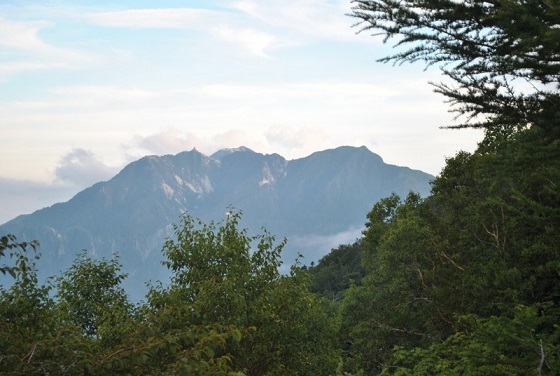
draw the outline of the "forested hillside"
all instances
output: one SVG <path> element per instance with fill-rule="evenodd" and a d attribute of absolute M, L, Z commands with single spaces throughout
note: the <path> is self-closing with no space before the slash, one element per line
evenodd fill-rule
<path fill-rule="evenodd" d="M 560 214 L 559 205 L 560 161 L 557 142 L 542 141 L 539 130 L 529 130 L 501 140 L 491 148 L 482 144 L 474 154 L 460 153 L 448 161 L 446 168 L 433 184 L 433 195 L 424 201 L 414 194 L 402 199 L 394 195 L 378 202 L 369 214 L 362 249 L 362 264 L 368 271 L 361 285 L 349 288 L 339 304 L 341 324 L 340 332 L 349 371 L 365 370 L 367 375 L 382 372 L 404 374 L 483 374 L 504 375 L 555 374 L 560 366 L 560 330 L 557 324 L 560 319 Z"/>
<path fill-rule="evenodd" d="M 364 220 L 366 229 L 355 244 L 340 246 L 309 269 L 296 263 L 287 276 L 277 272 L 284 243 L 265 231 L 255 236 L 239 226 L 239 213 L 219 223 L 203 223 L 185 214 L 175 228 L 176 237 L 163 246 L 164 262 L 173 277 L 151 287 L 144 302 L 133 306 L 120 286 L 124 277 L 118 260 L 92 260 L 83 252 L 66 272 L 47 283 L 37 280 L 33 260 L 35 243 L 21 244 L 12 236 L 1 237 L 0 252 L 1 262 L 11 253 L 17 264 L 0 266 L 5 278 L 15 278 L 15 284 L 0 293 L 0 372 L 7 374 L 31 374 L 348 375 L 558 375 L 560 366 L 560 97 L 558 91 L 560 59 L 560 5 L 554 1 L 435 1 L 409 2 L 389 1 L 357 1 L 354 15 L 365 22 L 365 28 L 399 37 L 401 46 L 413 41 L 413 47 L 387 60 L 450 63 L 442 68 L 456 83 L 436 86 L 468 120 L 460 126 L 483 127 L 486 135 L 474 153 L 460 152 L 450 158 L 432 185 L 432 195 L 423 199 L 413 191 L 405 197 L 391 195 L 377 202 Z M 521 87 L 519 81 L 532 83 Z"/>

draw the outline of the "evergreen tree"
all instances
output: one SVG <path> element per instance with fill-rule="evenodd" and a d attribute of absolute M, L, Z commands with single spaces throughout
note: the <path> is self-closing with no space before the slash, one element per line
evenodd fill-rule
<path fill-rule="evenodd" d="M 557 0 L 468 0 L 464 1 L 446 0 L 355 0 L 351 16 L 357 18 L 362 31 L 370 31 L 384 36 L 385 40 L 396 38 L 396 46 L 404 48 L 400 52 L 383 58 L 379 61 L 397 63 L 422 61 L 428 65 L 438 65 L 444 74 L 451 79 L 451 83 L 435 84 L 435 91 L 445 95 L 459 115 L 466 115 L 466 121 L 453 127 L 509 128 L 514 129 L 536 126 L 544 130 L 544 137 L 558 138 L 560 134 L 560 96 L 558 92 L 560 80 L 560 4 Z"/>
<path fill-rule="evenodd" d="M 540 130 L 536 128 L 504 137 L 496 135 L 490 143 L 488 137 L 473 154 L 462 152 L 449 159 L 440 176 L 433 182 L 433 195 L 421 202 L 411 197 L 403 201 L 393 196 L 378 202 L 369 214 L 365 235 L 363 261 L 370 271 L 363 281 L 363 286 L 348 290 L 342 303 L 342 331 L 348 344 L 346 366 L 351 371 L 363 370 L 367 373 L 386 372 L 397 369 L 404 374 L 431 373 L 462 374 L 525 374 L 538 368 L 540 374 L 553 374 L 558 365 L 557 349 L 560 332 L 556 324 L 560 318 L 560 190 L 560 156 L 555 142 L 551 143 L 539 136 Z"/>

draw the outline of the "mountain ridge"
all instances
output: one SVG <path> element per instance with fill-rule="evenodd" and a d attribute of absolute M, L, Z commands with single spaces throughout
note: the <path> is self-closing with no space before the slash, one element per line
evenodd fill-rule
<path fill-rule="evenodd" d="M 41 270 L 51 273 L 70 264 L 76 252 L 86 248 L 94 257 L 111 257 L 118 252 L 126 269 L 135 281 L 157 279 L 165 272 L 153 266 L 160 264 L 162 246 L 165 238 L 172 235 L 172 224 L 178 222 L 182 212 L 186 211 L 191 215 L 204 221 L 220 221 L 229 206 L 244 213 L 241 225 L 257 233 L 263 227 L 279 238 L 288 238 L 284 260 L 292 263 L 300 252 L 307 262 L 316 260 L 339 244 L 331 244 L 327 249 L 318 249 L 317 239 L 328 239 L 340 234 L 359 236 L 368 212 L 376 201 L 394 192 L 405 196 L 410 189 L 427 196 L 433 176 L 417 170 L 385 164 L 382 158 L 365 147 L 342 147 L 320 151 L 303 158 L 288 160 L 278 154 L 262 154 L 245 147 L 221 150 L 209 156 L 194 149 L 173 155 L 146 156 L 127 165 L 111 179 L 97 183 L 83 190 L 66 202 L 56 204 L 16 218 L 0 226 L 0 233 L 12 233 L 21 241 L 39 240 L 43 256 L 39 264 Z M 290 238 L 297 239 L 297 249 L 291 248 Z"/>

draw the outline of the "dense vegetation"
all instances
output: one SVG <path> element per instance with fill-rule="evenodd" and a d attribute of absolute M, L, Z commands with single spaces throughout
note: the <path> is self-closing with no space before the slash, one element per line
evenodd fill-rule
<path fill-rule="evenodd" d="M 399 45 L 414 43 L 412 48 L 385 60 L 398 62 L 422 60 L 429 64 L 448 63 L 441 68 L 457 86 L 436 85 L 436 90 L 447 96 L 469 120 L 460 126 L 484 127 L 485 136 L 474 153 L 460 152 L 447 160 L 446 166 L 432 184 L 432 195 L 424 199 L 412 192 L 406 197 L 390 196 L 376 203 L 368 214 L 363 238 L 333 250 L 316 265 L 306 269 L 296 262 L 287 276 L 278 273 L 283 244 L 265 231 L 254 237 L 239 227 L 240 213 L 221 223 L 203 224 L 185 214 L 175 229 L 177 234 L 164 245 L 165 264 L 173 274 L 170 281 L 151 286 L 144 302 L 133 306 L 119 284 L 125 277 L 118 259 L 96 261 L 82 251 L 71 268 L 45 283 L 38 281 L 33 261 L 35 244 L 20 243 L 11 235 L 1 237 L 0 257 L 13 259 L 0 267 L 5 279 L 15 278 L 15 284 L 0 291 L 0 372 L 7 374 L 136 374 L 357 375 L 361 374 L 530 375 L 560 375 L 560 127 L 559 84 L 560 6 L 555 0 L 440 1 L 387 1 L 357 1 L 353 14 L 367 24 L 364 28 L 379 30 L 388 37 L 399 36 Z M 531 83 L 528 88 L 519 86 L 519 79 Z"/>
<path fill-rule="evenodd" d="M 377 203 L 369 214 L 363 245 L 362 261 L 369 271 L 361 286 L 347 290 L 341 306 L 342 333 L 346 334 L 349 370 L 365 369 L 367 375 L 379 372 L 402 374 L 501 374 L 506 375 L 555 374 L 560 368 L 560 224 L 560 150 L 557 142 L 542 142 L 538 128 L 493 141 L 492 148 L 482 144 L 474 154 L 460 153 L 448 160 L 447 165 L 433 184 L 433 195 L 423 201 L 413 193 L 404 199 L 392 196 Z"/>

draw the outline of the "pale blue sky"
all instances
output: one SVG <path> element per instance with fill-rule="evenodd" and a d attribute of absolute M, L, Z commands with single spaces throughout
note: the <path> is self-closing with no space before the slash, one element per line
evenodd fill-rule
<path fill-rule="evenodd" d="M 391 47 L 365 33 L 357 35 L 351 18 L 345 15 L 350 9 L 350 0 L 161 1 L 4 1 L 0 3 L 0 129 L 4 140 L 0 157 L 0 224 L 14 217 L 67 199 L 94 182 L 108 179 L 127 163 L 147 154 L 173 154 L 195 147 L 206 155 L 225 147 L 246 146 L 260 153 L 278 153 L 289 159 L 304 157 L 313 152 L 343 145 L 366 146 L 389 163 L 438 174 L 446 158 L 461 150 L 473 150 L 481 132 L 442 130 L 438 127 L 452 122 L 443 98 L 433 93 L 428 81 L 440 81 L 438 69 L 423 70 L 423 65 L 395 67 L 374 62 L 391 51 Z"/>

